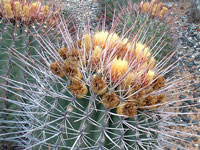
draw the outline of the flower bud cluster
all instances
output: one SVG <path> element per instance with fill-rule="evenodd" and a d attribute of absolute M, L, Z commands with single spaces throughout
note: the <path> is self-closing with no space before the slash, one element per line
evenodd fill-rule
<path fill-rule="evenodd" d="M 165 16 L 166 12 L 167 14 L 168 8 L 162 5 L 164 4 L 161 2 L 155 1 L 157 0 L 153 0 L 149 3 L 150 2 L 143 2 L 143 0 L 140 4 L 140 10 L 143 12 L 141 13 L 148 14 L 152 17 L 162 18 L 161 19 Z"/>
<path fill-rule="evenodd" d="M 100 31 L 93 34 L 94 35 L 84 34 L 82 40 L 79 41 L 77 46 L 73 44 L 72 48 L 63 47 L 58 50 L 59 57 L 56 62 L 51 63 L 50 68 L 53 74 L 63 77 L 66 77 L 72 82 L 68 87 L 72 94 L 79 99 L 85 97 L 88 93 L 88 91 L 92 92 L 100 98 L 106 109 L 116 109 L 117 114 L 130 117 L 136 115 L 138 109 L 144 110 L 145 109 L 154 109 L 166 102 L 165 94 L 152 94 L 165 86 L 165 77 L 158 75 L 154 69 L 156 64 L 156 62 L 150 51 L 150 48 L 141 42 L 136 41 L 130 42 L 127 38 L 123 39 L 119 37 L 116 33 L 110 33 L 106 31 Z M 86 75 L 89 79 L 87 80 L 82 77 L 86 70 L 91 70 L 92 67 L 92 73 L 90 72 L 91 76 Z"/>
<path fill-rule="evenodd" d="M 51 14 L 51 16 L 53 12 L 49 10 L 49 6 L 48 5 L 44 5 L 39 1 L 34 1 L 28 2 L 24 0 L 2 0 L 2 2 L 0 4 L 0 9 L 1 7 L 0 14 L 0 15 L 6 18 L 7 19 L 16 19 L 22 21 L 32 21 L 36 20 L 38 21 L 42 20 L 46 18 Z M 55 14 L 58 12 L 54 13 Z"/>

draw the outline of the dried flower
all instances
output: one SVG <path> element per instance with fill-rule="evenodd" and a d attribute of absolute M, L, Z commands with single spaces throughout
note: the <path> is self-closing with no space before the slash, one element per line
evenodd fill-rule
<path fill-rule="evenodd" d="M 119 102 L 118 96 L 113 92 L 109 92 L 111 93 L 107 93 L 103 95 L 102 100 L 101 100 L 105 107 L 106 108 L 112 108 L 116 107 Z"/>
<path fill-rule="evenodd" d="M 135 104 L 136 103 L 130 102 L 122 102 L 124 103 L 120 103 L 120 104 L 117 108 L 117 112 L 119 115 L 123 115 L 127 117 L 131 117 L 137 114 L 137 108 Z"/>
<path fill-rule="evenodd" d="M 158 95 L 157 98 L 156 104 L 162 104 L 166 102 L 166 96 L 162 94 L 160 95 Z"/>
<path fill-rule="evenodd" d="M 160 76 L 162 77 L 158 77 L 155 81 L 156 82 L 152 83 L 153 89 L 156 90 L 161 89 L 159 88 L 165 87 L 165 83 L 166 83 L 164 76 Z"/>
<path fill-rule="evenodd" d="M 91 89 L 94 93 L 98 95 L 102 95 L 106 93 L 107 89 L 107 84 L 106 83 L 101 76 L 95 75 L 94 75 L 91 82 Z"/>
<path fill-rule="evenodd" d="M 80 82 L 75 82 L 77 83 L 71 83 L 73 84 L 68 87 L 71 91 L 71 93 L 75 95 L 76 97 L 80 99 L 84 97 L 88 92 L 87 86 L 84 84 Z"/>
<path fill-rule="evenodd" d="M 134 85 L 136 86 L 132 87 L 129 93 L 129 98 L 130 100 L 134 100 L 142 98 L 145 96 L 145 90 L 144 88 L 143 90 L 141 85 Z"/>
<path fill-rule="evenodd" d="M 77 65 L 73 64 L 68 60 L 66 58 L 65 62 L 62 67 L 63 71 L 63 73 L 64 71 L 66 75 L 70 78 L 70 77 L 74 77 L 78 75 L 78 69 Z"/>
<path fill-rule="evenodd" d="M 61 67 L 62 68 L 60 64 L 59 63 L 55 61 L 56 62 L 53 62 L 50 66 L 50 68 L 53 74 L 57 75 L 61 77 L 64 77 L 65 75 L 66 74 L 62 71 Z"/>
<path fill-rule="evenodd" d="M 65 60 L 67 58 L 69 51 L 68 53 L 68 48 L 64 47 L 63 47 L 59 49 L 58 48 L 58 52 L 61 57 Z"/>
<path fill-rule="evenodd" d="M 69 61 L 74 64 L 75 64 L 75 65 L 79 63 L 81 55 L 81 51 L 78 51 L 78 50 L 74 48 L 70 51 L 69 52 L 67 55 L 67 57 L 68 61 Z"/>
<path fill-rule="evenodd" d="M 149 109 L 154 109 L 155 107 L 155 105 L 157 101 L 157 97 L 156 96 L 152 96 L 150 95 L 144 98 L 138 99 L 136 101 L 138 107 L 141 107 L 141 109 L 146 109 L 145 106 L 152 106 L 150 107 L 146 107 Z"/>

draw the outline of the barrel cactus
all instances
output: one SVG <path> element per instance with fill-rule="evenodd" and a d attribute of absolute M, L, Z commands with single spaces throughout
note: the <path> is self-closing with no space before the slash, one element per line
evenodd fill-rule
<path fill-rule="evenodd" d="M 119 23 L 120 18 L 115 19 L 111 29 L 107 28 L 104 22 L 96 31 L 92 32 L 84 26 L 85 31 L 80 37 L 78 33 L 71 34 L 67 22 L 61 18 L 56 24 L 58 28 L 56 35 L 61 35 L 62 42 L 52 43 L 51 38 L 47 38 L 43 35 L 39 33 L 35 35 L 40 44 L 41 49 L 36 49 L 35 54 L 31 58 L 21 54 L 14 47 L 9 50 L 13 57 L 20 61 L 19 67 L 26 65 L 25 73 L 30 75 L 34 81 L 25 79 L 26 82 L 5 79 L 9 84 L 0 85 L 8 92 L 13 94 L 18 98 L 18 102 L 8 98 L 4 100 L 16 104 L 22 111 L 13 110 L 12 115 L 16 117 L 19 122 L 15 122 L 20 130 L 17 132 L 13 132 L 0 134 L 0 140 L 15 141 L 21 144 L 21 149 L 69 149 L 73 150 L 80 149 L 91 149 L 95 150 L 104 149 L 126 150 L 137 149 L 163 149 L 171 146 L 177 148 L 184 148 L 176 142 L 181 141 L 185 135 L 190 135 L 189 131 L 181 131 L 181 123 L 174 123 L 173 119 L 178 113 L 174 109 L 179 102 L 176 97 L 179 93 L 187 87 L 187 78 L 185 77 L 175 79 L 171 78 L 166 78 L 164 75 L 174 68 L 176 64 L 167 66 L 167 63 L 175 53 L 169 54 L 160 61 L 155 59 L 156 55 L 161 51 L 166 42 L 156 43 L 152 42 L 153 38 L 149 41 L 144 41 L 147 35 L 142 33 L 146 32 L 149 24 L 145 22 L 139 29 L 138 26 L 131 27 L 128 32 L 119 32 L 115 25 Z M 11 137 L 5 137 L 6 134 L 15 135 Z M 134 36 L 128 34 L 134 31 Z M 188 99 L 182 99 L 183 102 Z M 157 45 L 158 49 L 154 50 Z"/>
<path fill-rule="evenodd" d="M 112 3 L 116 3 L 116 6 L 113 6 L 108 3 L 108 8 L 110 8 L 107 14 L 107 16 L 112 16 L 112 18 L 116 16 L 120 18 L 121 23 L 117 26 L 119 32 L 127 32 L 130 28 L 134 26 L 135 30 L 127 33 L 132 35 L 129 36 L 134 36 L 142 25 L 146 23 L 149 26 L 145 26 L 145 28 L 141 34 L 141 36 L 138 36 L 139 39 L 144 41 L 144 42 L 152 40 L 153 43 L 152 46 L 156 44 L 157 43 L 161 43 L 162 39 L 166 41 L 162 51 L 158 54 L 157 53 L 156 58 L 157 60 L 161 60 L 165 55 L 170 53 L 174 51 L 174 47 L 176 46 L 177 38 L 177 36 L 176 31 L 177 31 L 175 23 L 177 18 L 171 15 L 170 14 L 171 10 L 168 10 L 168 8 L 162 5 L 164 4 L 158 0 L 153 0 L 150 2 L 146 1 L 148 2 L 143 1 L 133 2 L 130 0 L 126 0 L 127 4 L 123 5 L 120 5 L 122 1 L 116 1 Z M 141 37 L 144 37 L 143 34 L 146 34 L 145 38 L 141 39 Z M 153 47 L 154 50 L 158 49 L 158 47 Z M 121 13 L 114 13 L 118 11 Z"/>
<path fill-rule="evenodd" d="M 59 11 L 59 7 L 54 5 L 55 4 L 49 1 L 45 3 L 41 3 L 40 1 L 12 0 L 1 0 L 0 3 L 0 52 L 0 77 L 1 75 L 0 84 L 6 85 L 6 87 L 0 89 L 0 110 L 5 112 L 4 114 L 0 114 L 1 121 L 0 122 L 1 129 L 0 130 L 1 133 L 5 133 L 17 130 L 16 122 L 14 122 L 15 118 L 13 118 L 13 115 L 10 115 L 11 111 L 17 109 L 17 105 L 13 102 L 7 101 L 9 99 L 17 102 L 20 98 L 11 92 L 5 90 L 11 85 L 5 80 L 14 80 L 23 83 L 27 80 L 31 81 L 31 76 L 23 71 L 27 69 L 25 64 L 10 55 L 10 49 L 14 49 L 21 55 L 25 55 L 28 57 L 36 54 L 35 49 L 39 49 L 40 46 L 34 37 L 35 31 L 39 32 L 44 35 L 47 34 L 49 38 L 54 34 L 53 30 L 56 16 Z M 8 127 L 9 121 L 4 120 L 13 120 L 9 122 L 13 122 L 12 127 Z M 9 137 L 10 135 L 6 133 L 5 137 Z M 16 89 L 15 92 L 19 92 Z M 51 32 L 48 30 L 51 29 Z"/>

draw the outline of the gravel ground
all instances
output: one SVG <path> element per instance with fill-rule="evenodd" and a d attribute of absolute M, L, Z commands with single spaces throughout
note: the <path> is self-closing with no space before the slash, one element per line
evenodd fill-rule
<path fill-rule="evenodd" d="M 99 14 L 103 14 L 102 13 L 101 1 L 97 0 L 84 0 L 83 2 L 80 0 L 64 0 L 66 7 L 65 5 L 66 10 L 70 12 L 76 20 L 77 21 L 77 25 L 80 31 L 82 31 L 85 23 L 86 25 L 87 23 L 85 18 L 84 20 L 83 17 L 85 17 L 89 18 L 87 20 L 89 20 L 91 29 L 94 29 L 97 25 L 99 18 Z M 84 16 L 83 16 L 83 12 L 86 15 Z"/>
<path fill-rule="evenodd" d="M 180 59 L 177 69 L 173 71 L 172 75 L 175 77 L 186 75 L 190 75 L 193 80 L 190 82 L 191 86 L 190 86 L 188 91 L 186 92 L 181 93 L 178 97 L 180 100 L 185 99 L 189 99 L 186 101 L 182 101 L 184 102 L 177 103 L 178 109 L 174 111 L 179 111 L 179 114 L 174 118 L 174 122 L 178 124 L 184 125 L 185 123 L 185 127 L 178 127 L 181 131 L 194 134 L 194 135 L 198 135 L 199 137 L 195 136 L 183 136 L 183 137 L 186 142 L 182 141 L 176 141 L 177 144 L 187 149 L 192 150 L 200 150 L 200 96 L 200 28 L 199 26 L 195 24 L 187 23 L 187 16 L 181 16 L 179 22 L 178 20 L 178 24 L 180 27 L 178 31 L 179 36 L 177 48 L 177 59 Z M 180 114 L 180 112 L 182 113 L 184 114 Z"/>

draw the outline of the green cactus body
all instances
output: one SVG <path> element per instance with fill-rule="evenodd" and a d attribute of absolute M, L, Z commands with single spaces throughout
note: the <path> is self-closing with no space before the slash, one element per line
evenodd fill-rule
<path fill-rule="evenodd" d="M 54 34 L 52 30 L 51 33 L 48 33 L 47 26 L 53 30 L 52 25 L 48 24 L 48 20 L 47 17 L 41 20 L 33 19 L 30 21 L 26 21 L 21 18 L 26 12 L 22 12 L 22 10 L 16 11 L 18 6 L 24 9 L 25 11 L 25 7 L 28 7 L 30 11 L 32 6 L 34 5 L 34 2 L 28 3 L 10 0 L 5 0 L 0 3 L 1 10 L 0 13 L 0 52 L 1 50 L 0 57 L 0 77 L 1 75 L 0 82 L 1 86 L 0 87 L 0 110 L 5 113 L 0 114 L 0 126 L 2 126 L 0 132 L 1 134 L 6 133 L 5 136 L 2 136 L 3 140 L 6 143 L 4 139 L 11 138 L 15 135 L 8 133 L 13 133 L 20 134 L 21 132 L 17 123 L 20 119 L 23 123 L 23 117 L 19 117 L 17 121 L 15 117 L 12 112 L 14 110 L 19 112 L 24 110 L 16 103 L 22 100 L 26 103 L 26 100 L 18 95 L 23 95 L 23 92 L 18 89 L 25 86 L 27 82 L 32 82 L 33 80 L 30 74 L 26 73 L 27 67 L 23 59 L 19 60 L 18 58 L 20 55 L 29 58 L 38 53 L 35 51 L 40 49 L 39 43 L 38 43 L 33 35 L 36 34 L 36 31 L 42 33 L 50 35 L 50 34 Z M 16 84 L 21 83 L 16 89 L 12 89 L 13 84 L 18 85 Z M 8 16 L 9 12 L 15 12 L 13 17 Z M 19 12 L 21 16 L 16 17 Z M 16 82 L 10 84 L 11 80 Z M 12 6 L 12 9 L 6 10 Z M 41 7 L 42 10 L 45 7 L 41 6 Z M 13 53 L 17 54 L 14 57 Z M 51 14 L 52 16 L 55 14 Z M 11 144 L 15 144 L 15 142 Z"/>
<path fill-rule="evenodd" d="M 10 89 L 9 87 L 10 85 L 6 80 L 5 78 L 19 82 L 23 83 L 24 81 L 25 75 L 23 70 L 25 66 L 22 62 L 10 55 L 10 51 L 11 49 L 15 49 L 21 54 L 25 55 L 25 53 L 29 51 L 29 46 L 26 44 L 29 43 L 29 36 L 27 36 L 24 30 L 27 30 L 26 27 L 22 27 L 20 23 L 16 22 L 15 24 L 7 22 L 3 19 L 1 23 L 1 37 L 2 39 L 0 45 L 1 54 L 0 55 L 1 62 L 0 63 L 1 68 L 0 72 L 0 76 L 2 76 L 1 81 L 0 80 L 1 85 L 7 85 L 7 87 L 4 87 Z M 0 102 L 2 107 L 4 107 L 0 109 L 7 113 L 8 114 L 3 114 L 2 119 L 5 120 L 13 120 L 14 122 L 15 118 L 11 115 L 9 115 L 10 111 L 8 110 L 17 110 L 18 106 L 7 101 L 5 100 L 7 99 L 19 101 L 20 98 L 16 95 L 12 93 L 5 90 L 5 89 L 1 88 L 0 90 L 1 100 Z M 1 125 L 5 127 L 2 132 L 9 133 L 7 132 L 12 132 L 18 128 L 14 126 L 17 124 L 13 123 L 12 126 L 13 128 L 8 129 L 8 124 L 4 122 Z M 19 93 L 21 92 L 17 90 L 17 89 L 13 91 Z"/>
<path fill-rule="evenodd" d="M 147 116 L 146 118 L 144 114 L 140 114 L 136 117 L 131 118 L 127 119 L 114 115 L 109 114 L 110 110 L 106 110 L 103 104 L 96 102 L 93 98 L 95 95 L 86 94 L 89 98 L 78 99 L 74 97 L 71 102 L 66 103 L 66 99 L 58 99 L 56 98 L 49 101 L 49 98 L 39 104 L 45 108 L 49 110 L 45 113 L 31 116 L 40 120 L 36 120 L 32 125 L 34 130 L 31 136 L 37 137 L 36 141 L 33 140 L 30 147 L 26 147 L 27 149 L 31 148 L 36 149 L 58 149 L 62 150 L 67 149 L 95 149 L 114 149 L 118 150 L 125 149 L 154 149 L 158 146 L 157 135 L 152 131 L 147 130 L 151 128 L 156 130 L 157 126 L 155 122 L 156 117 Z M 41 107 L 36 112 L 44 112 Z M 68 93 L 69 97 L 72 95 Z M 66 92 L 63 94 L 67 94 Z M 154 121 L 152 120 L 154 117 Z"/>
<path fill-rule="evenodd" d="M 104 3 L 102 3 L 103 7 L 106 7 L 106 12 L 107 20 L 108 18 L 111 22 L 112 21 L 114 16 L 115 18 L 117 15 L 121 13 L 123 8 L 126 7 L 130 6 L 130 7 L 134 5 L 134 4 L 138 2 L 138 0 L 115 0 L 117 1 L 111 0 L 104 0 Z"/>

